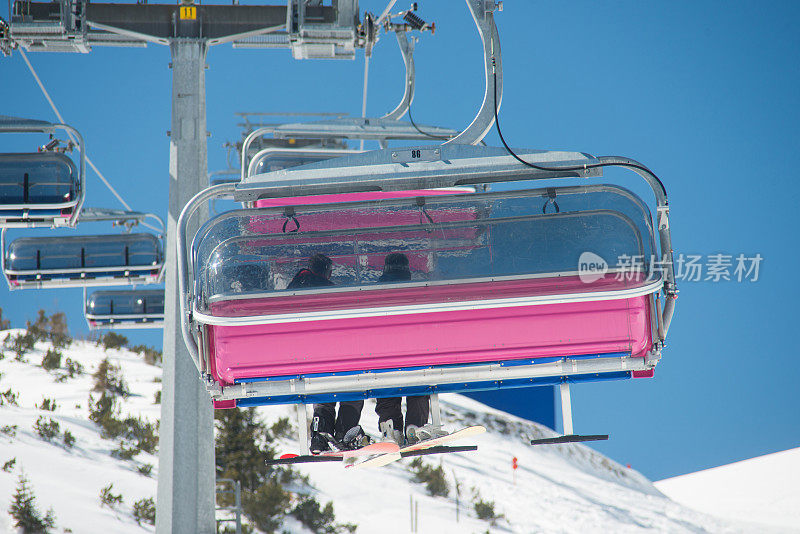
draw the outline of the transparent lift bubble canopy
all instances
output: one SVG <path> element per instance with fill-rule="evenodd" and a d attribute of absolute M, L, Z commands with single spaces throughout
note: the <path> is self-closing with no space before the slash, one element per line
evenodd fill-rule
<path fill-rule="evenodd" d="M 161 241 L 154 234 L 144 233 L 80 236 L 40 237 L 22 237 L 11 241 L 5 249 L 3 268 L 10 289 L 62 287 L 77 287 L 157 283 L 161 277 L 164 261 Z"/>
<path fill-rule="evenodd" d="M 125 329 L 158 328 L 163 327 L 164 315 L 164 289 L 139 289 L 137 290 L 98 290 L 91 293 L 85 300 L 85 317 L 90 328 Z"/>
<path fill-rule="evenodd" d="M 501 148 L 443 145 L 379 150 L 249 176 L 239 183 L 212 187 L 197 195 L 185 208 L 178 221 L 178 253 L 184 338 L 217 406 L 297 403 L 564 383 L 570 381 L 649 377 L 658 361 L 674 307 L 675 290 L 666 195 L 662 183 L 645 167 L 627 158 L 598 158 L 578 152 L 518 151 L 519 156 L 539 168 L 525 167 Z M 619 186 L 585 183 L 601 175 L 603 165 L 625 166 L 643 177 L 654 193 L 655 212 L 636 194 Z M 189 244 L 186 221 L 204 201 L 225 197 L 264 207 L 233 210 L 206 221 Z M 316 274 L 309 259 L 320 253 L 329 259 L 329 270 Z M 516 183 L 529 189 L 487 192 L 485 184 Z M 565 186 L 534 188 L 537 181 L 558 179 Z M 475 186 L 476 192 L 442 189 Z M 402 275 L 396 276 L 395 264 L 402 264 Z M 296 284 L 304 276 L 314 284 Z"/>
<path fill-rule="evenodd" d="M 75 138 L 78 144 L 78 165 L 66 154 L 52 150 L 42 150 L 26 153 L 0 153 L 0 228 L 58 227 L 75 225 L 85 197 L 85 152 L 80 134 L 73 128 L 67 125 L 0 115 L 0 134 L 49 134 L 52 139 L 56 132 L 62 130 Z"/>

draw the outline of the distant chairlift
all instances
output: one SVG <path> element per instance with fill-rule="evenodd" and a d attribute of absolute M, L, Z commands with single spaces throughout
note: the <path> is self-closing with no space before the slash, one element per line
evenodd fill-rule
<path fill-rule="evenodd" d="M 268 158 L 259 163 L 259 155 L 270 157 L 277 157 L 277 153 L 262 150 L 250 160 L 249 147 L 258 139 L 270 133 L 277 139 L 326 139 L 331 141 L 350 140 L 371 140 L 378 141 L 381 147 L 386 148 L 388 140 L 405 140 L 422 141 L 434 139 L 445 140 L 454 138 L 459 132 L 453 129 L 427 125 L 420 125 L 400 120 L 408 111 L 413 100 L 415 91 L 414 40 L 409 40 L 406 34 L 410 29 L 422 30 L 422 27 L 412 28 L 405 24 L 387 23 L 387 29 L 392 29 L 395 33 L 405 66 L 405 76 L 401 100 L 393 110 L 378 118 L 342 117 L 315 121 L 292 123 L 266 127 L 256 129 L 247 136 L 241 151 L 242 177 L 271 171 L 267 166 Z M 327 150 L 334 157 L 354 151 L 321 148 L 316 152 L 322 157 Z M 310 146 L 307 159 L 303 163 L 313 163 Z M 283 167 L 295 166 L 299 163 Z M 425 29 L 431 29 L 426 24 Z"/>
<path fill-rule="evenodd" d="M 290 149 L 270 147 L 263 149 L 255 154 L 248 165 L 247 176 L 266 173 L 316 162 L 351 154 L 357 154 L 363 152 L 358 150 L 346 149 L 316 148 L 306 148 Z"/>
<path fill-rule="evenodd" d="M 85 318 L 90 328 L 125 329 L 162 328 L 164 321 L 164 289 L 154 289 L 152 290 L 100 290 L 92 292 L 85 300 Z"/>
<path fill-rule="evenodd" d="M 75 225 L 85 197 L 85 150 L 81 136 L 74 128 L 66 125 L 0 115 L 0 133 L 44 133 L 53 135 L 57 130 L 63 130 L 71 134 L 77 141 L 80 153 L 78 166 L 65 154 L 52 150 L 27 153 L 0 153 L 0 228 L 58 227 Z M 53 149 L 58 142 L 53 141 Z"/>
<path fill-rule="evenodd" d="M 22 237 L 5 244 L 5 229 L 0 237 L 3 253 L 2 269 L 10 289 L 81 287 L 159 283 L 163 277 L 164 261 L 162 237 L 143 232 L 122 234 Z M 147 218 L 154 218 L 161 222 L 155 215 L 111 210 L 96 210 L 87 208 L 79 220 L 83 222 L 111 221 L 130 227 Z"/>

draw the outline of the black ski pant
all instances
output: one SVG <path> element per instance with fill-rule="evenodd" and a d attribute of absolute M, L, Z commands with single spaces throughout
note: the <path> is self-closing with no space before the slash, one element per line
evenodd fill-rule
<path fill-rule="evenodd" d="M 314 404 L 314 417 L 319 417 L 319 424 L 318 431 L 331 434 L 338 440 L 343 439 L 345 433 L 351 428 L 359 424 L 362 409 L 364 404 L 362 400 L 340 402 L 337 416 L 335 402 L 319 404 Z"/>
<path fill-rule="evenodd" d="M 376 411 L 379 417 L 379 424 L 388 420 L 392 420 L 394 429 L 405 432 L 405 428 L 409 425 L 414 425 L 418 427 L 424 426 L 428 421 L 430 408 L 429 406 L 430 396 L 410 396 L 406 398 L 407 411 L 404 425 L 401 409 L 401 397 L 377 398 Z"/>

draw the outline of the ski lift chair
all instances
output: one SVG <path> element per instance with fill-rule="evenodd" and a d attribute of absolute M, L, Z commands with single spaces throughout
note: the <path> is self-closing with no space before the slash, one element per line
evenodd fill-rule
<path fill-rule="evenodd" d="M 105 328 L 110 329 L 128 329 L 159 328 L 163 327 L 164 317 L 164 289 L 154 289 L 152 290 L 100 290 L 92 292 L 85 300 L 85 316 L 87 323 L 91 329 Z"/>
<path fill-rule="evenodd" d="M 613 185 L 585 185 L 491 192 L 269 207 L 225 213 L 205 223 L 187 249 L 186 220 L 207 199 L 228 196 L 243 202 L 305 195 L 467 186 L 490 183 L 600 176 L 599 159 L 580 153 L 521 151 L 521 157 L 544 166 L 586 169 L 542 171 L 521 165 L 500 148 L 448 145 L 398 150 L 381 150 L 251 177 L 245 183 L 212 187 L 199 194 L 185 207 L 178 224 L 178 254 L 184 339 L 217 407 L 314 402 L 480 390 L 652 376 L 671 319 L 675 296 L 666 198 L 662 185 L 641 165 L 633 168 L 650 183 L 656 199 L 657 227 L 646 204 L 629 190 Z M 216 292 L 216 272 L 243 259 L 264 266 L 263 285 L 248 292 Z M 333 286 L 287 291 L 286 282 L 314 253 L 324 253 L 333 259 Z M 412 277 L 407 283 L 378 283 L 381 264 L 393 251 L 425 259 L 424 263 L 411 261 Z M 418 210 L 415 224 L 391 224 L 391 217 Z M 396 165 L 399 156 L 414 164 Z M 628 266 L 626 258 L 645 258 Z"/>
<path fill-rule="evenodd" d="M 85 152 L 81 136 L 75 129 L 67 125 L 0 115 L 0 133 L 44 133 L 52 135 L 58 130 L 64 130 L 77 140 L 80 153 L 78 166 L 65 154 L 50 150 L 28 153 L 0 153 L 0 228 L 17 228 L 75 226 L 85 197 Z"/>
<path fill-rule="evenodd" d="M 350 154 L 362 153 L 361 151 L 344 149 L 314 148 L 303 148 L 291 149 L 268 147 L 256 153 L 250 161 L 247 172 L 247 176 L 269 172 L 325 160 Z"/>
<path fill-rule="evenodd" d="M 6 245 L 5 228 L 0 234 L 0 246 L 4 252 L 1 265 L 10 290 L 35 288 L 83 287 L 117 285 L 154 284 L 162 280 L 164 267 L 163 238 L 146 232 L 120 234 L 24 237 L 15 239 Z M 131 228 L 149 218 L 157 219 L 163 232 L 163 223 L 156 215 L 133 212 L 87 208 L 82 212 L 80 223 L 108 221 Z"/>
<path fill-rule="evenodd" d="M 316 147 L 310 148 L 305 147 L 293 148 L 267 147 L 254 154 L 252 158 L 245 157 L 243 161 L 249 161 L 247 176 L 273 171 L 320 161 L 349 154 L 359 153 L 362 151 Z M 209 174 L 209 185 L 218 185 L 226 183 L 236 183 L 242 179 L 242 171 L 234 169 L 228 169 Z M 243 154 L 248 154 L 254 138 L 249 138 L 244 144 Z M 219 213 L 216 203 L 212 203 L 212 210 L 214 214 Z M 216 178 L 212 176 L 223 176 Z"/>
<path fill-rule="evenodd" d="M 648 168 L 630 159 L 561 151 L 517 150 L 498 148 L 477 146 L 496 121 L 502 89 L 502 61 L 493 12 L 497 4 L 466 2 L 482 39 L 486 83 L 483 104 L 471 124 L 446 144 L 374 151 L 242 178 L 238 184 L 219 185 L 199 193 L 185 206 L 178 220 L 177 248 L 182 334 L 216 408 L 292 403 L 302 404 L 408 395 L 431 395 L 433 425 L 440 425 L 437 393 L 549 385 L 560 385 L 565 437 L 532 440 L 532 444 L 608 438 L 572 435 L 569 383 L 652 377 L 668 332 L 677 299 L 666 189 Z M 246 253 L 269 269 L 268 284 L 245 294 L 212 294 L 214 273 L 207 265 L 235 262 Z M 334 286 L 289 290 L 283 283 L 287 274 L 316 252 L 332 257 Z M 654 196 L 655 217 L 638 194 L 613 184 L 586 184 L 610 165 L 632 170 L 645 180 Z M 214 198 L 230 198 L 247 206 L 268 205 L 245 213 L 230 212 L 208 221 L 189 244 L 188 221 L 201 205 Z M 425 267 L 413 266 L 411 280 L 382 284 L 376 277 L 377 266 L 394 252 L 427 256 Z M 454 187 L 475 187 L 471 194 L 370 199 L 367 195 Z M 416 224 L 393 225 L 388 215 L 415 207 L 423 214 Z M 438 213 L 470 212 L 472 216 L 449 219 L 423 216 L 434 209 Z M 284 217 L 278 232 L 259 220 Z M 502 183 L 517 190 L 488 193 L 489 186 Z M 300 433 L 304 443 L 305 417 L 300 417 Z"/>

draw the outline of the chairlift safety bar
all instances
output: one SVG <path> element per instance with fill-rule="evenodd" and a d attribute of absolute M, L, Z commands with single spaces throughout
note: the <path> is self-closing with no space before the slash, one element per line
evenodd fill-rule
<path fill-rule="evenodd" d="M 85 315 L 88 327 L 93 330 L 105 329 L 114 330 L 132 330 L 155 329 L 163 328 L 164 324 L 164 319 L 163 314 L 157 317 L 148 316 L 143 320 L 126 317 L 122 318 L 118 316 L 114 317 L 96 316 Z M 106 320 L 110 322 L 100 322 L 93 324 L 89 321 L 103 321 Z"/>

